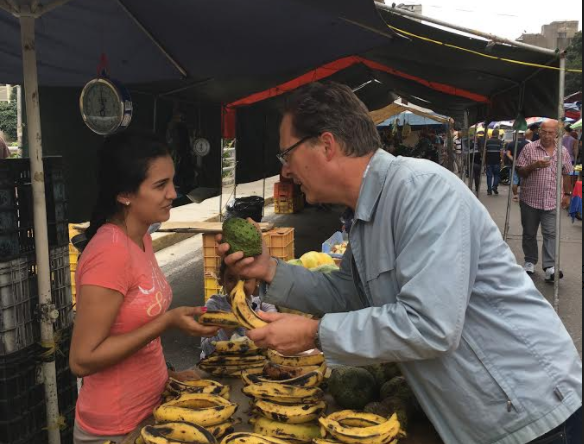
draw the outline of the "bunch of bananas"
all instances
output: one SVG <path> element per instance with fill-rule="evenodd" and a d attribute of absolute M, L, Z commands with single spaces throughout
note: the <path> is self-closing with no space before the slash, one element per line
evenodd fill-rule
<path fill-rule="evenodd" d="M 395 444 L 406 435 L 401 428 L 400 422 L 395 414 L 389 419 L 384 417 L 372 414 L 347 410 L 345 411 L 337 412 L 330 415 L 319 419 L 322 436 L 327 439 L 318 438 L 314 439 L 314 444 L 332 444 L 336 443 L 347 444 L 357 444 L 365 442 L 369 444 Z"/>
<path fill-rule="evenodd" d="M 217 440 L 234 432 L 235 425 L 240 424 L 240 420 L 233 417 L 239 406 L 229 401 L 230 389 L 214 381 L 206 380 L 182 382 L 170 380 L 165 393 L 166 402 L 154 410 L 154 415 L 157 425 L 142 428 L 140 439 L 136 444 L 172 444 L 185 443 L 216 444 Z"/>
<path fill-rule="evenodd" d="M 263 375 L 254 375 L 244 372 L 242 378 L 246 386 L 242 392 L 253 399 L 251 423 L 257 436 L 246 436 L 247 441 L 232 441 L 254 444 L 270 443 L 270 439 L 282 440 L 286 442 L 303 443 L 312 443 L 313 439 L 321 437 L 321 428 L 317 420 L 326 414 L 327 406 L 323 399 L 325 393 L 319 388 L 324 379 L 323 371 L 324 359 L 323 354 L 286 357 L 274 351 L 268 351 L 267 356 L 270 362 L 266 365 Z M 264 441 L 257 437 L 262 437 Z"/>
<path fill-rule="evenodd" d="M 254 433 L 239 432 L 241 433 L 235 433 L 225 437 L 221 443 L 222 444 L 289 444 L 291 441 L 284 441 L 280 439 L 275 438 L 261 435 Z"/>
<path fill-rule="evenodd" d="M 261 351 L 252 341 L 247 338 L 242 338 L 237 340 L 216 342 L 213 344 L 216 349 L 213 354 L 199 363 L 199 367 L 213 376 L 222 378 L 241 377 L 243 372 L 254 375 L 262 374 L 266 360 Z"/>

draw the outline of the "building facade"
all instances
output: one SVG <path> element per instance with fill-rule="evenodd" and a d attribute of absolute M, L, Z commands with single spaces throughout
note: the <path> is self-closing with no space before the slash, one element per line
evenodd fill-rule
<path fill-rule="evenodd" d="M 568 48 L 579 29 L 579 21 L 557 21 L 543 26 L 541 34 L 524 34 L 517 40 L 524 43 L 555 50 L 556 49 L 564 49 Z"/>

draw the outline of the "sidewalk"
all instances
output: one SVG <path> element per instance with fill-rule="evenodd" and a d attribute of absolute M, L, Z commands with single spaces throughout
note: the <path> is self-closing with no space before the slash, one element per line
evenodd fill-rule
<path fill-rule="evenodd" d="M 221 200 L 221 195 L 207 200 L 199 204 L 194 203 L 171 209 L 171 216 L 169 222 L 215 222 L 219 220 Z M 160 233 L 153 234 L 153 244 L 155 252 L 168 248 L 178 243 L 194 236 L 194 234 Z M 264 196 L 264 179 L 250 184 L 242 184 L 237 186 L 237 197 L 260 196 Z M 265 189 L 266 205 L 273 203 L 273 196 L 274 184 L 279 182 L 279 176 L 269 178 L 265 180 Z M 228 192 L 222 196 L 222 205 L 223 209 L 233 197 L 231 187 Z"/>

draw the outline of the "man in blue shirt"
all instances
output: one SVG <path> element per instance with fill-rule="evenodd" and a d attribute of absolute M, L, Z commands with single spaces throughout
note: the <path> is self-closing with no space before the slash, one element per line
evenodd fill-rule
<path fill-rule="evenodd" d="M 379 136 L 366 108 L 346 85 L 314 83 L 289 96 L 280 130 L 280 158 L 283 175 L 298 182 L 310 203 L 333 202 L 345 205 L 356 211 L 348 248 L 339 271 L 329 274 L 317 273 L 271 258 L 266 247 L 260 257 L 244 259 L 241 252 L 224 258 L 237 275 L 264 281 L 263 300 L 316 315 L 320 320 L 282 314 L 262 314 L 268 326 L 247 332 L 257 345 L 290 355 L 316 348 L 322 350 L 329 366 L 363 366 L 386 362 L 398 363 L 426 414 L 446 444 L 582 444 L 582 363 L 573 341 L 556 313 L 518 263 L 485 207 L 457 176 L 429 161 L 395 157 L 381 150 Z M 224 244 L 218 250 L 224 256 L 230 248 Z"/>

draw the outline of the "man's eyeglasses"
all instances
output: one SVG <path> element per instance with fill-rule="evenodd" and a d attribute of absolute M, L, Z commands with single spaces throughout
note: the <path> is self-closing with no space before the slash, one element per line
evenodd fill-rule
<path fill-rule="evenodd" d="M 316 137 L 318 136 L 306 136 L 293 145 L 287 149 L 283 151 L 276 156 L 283 166 L 286 166 L 288 162 L 288 158 L 291 153 L 297 148 L 299 147 L 306 142 L 311 139 Z"/>

